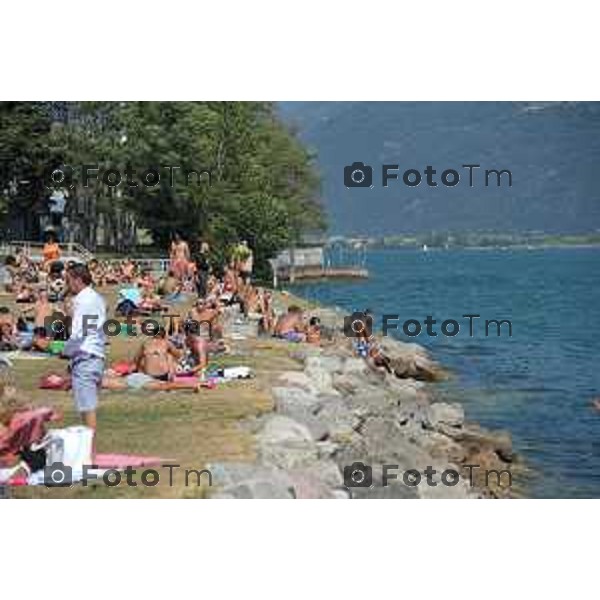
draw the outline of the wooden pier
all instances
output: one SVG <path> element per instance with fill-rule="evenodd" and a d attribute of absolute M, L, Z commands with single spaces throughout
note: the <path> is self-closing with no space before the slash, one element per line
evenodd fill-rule
<path fill-rule="evenodd" d="M 300 280 L 323 279 L 365 279 L 369 277 L 369 273 L 367 269 L 363 268 L 347 267 L 333 267 L 329 268 L 323 267 L 295 267 L 291 269 L 281 269 L 277 276 L 280 281 L 288 281 L 292 283 Z"/>

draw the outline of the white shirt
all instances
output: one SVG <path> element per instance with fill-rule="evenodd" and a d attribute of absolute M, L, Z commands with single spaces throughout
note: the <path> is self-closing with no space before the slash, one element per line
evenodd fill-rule
<path fill-rule="evenodd" d="M 81 290 L 75 297 L 73 301 L 73 311 L 71 327 L 71 336 L 68 343 L 79 347 L 78 352 L 90 354 L 101 358 L 105 357 L 105 337 L 103 326 L 106 320 L 106 305 L 102 296 L 88 286 Z"/>

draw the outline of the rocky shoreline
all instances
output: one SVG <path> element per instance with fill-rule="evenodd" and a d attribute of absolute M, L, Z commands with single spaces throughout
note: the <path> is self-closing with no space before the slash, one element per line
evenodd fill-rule
<path fill-rule="evenodd" d="M 322 348 L 298 345 L 295 355 L 303 370 L 282 372 L 271 390 L 275 410 L 244 424 L 255 437 L 256 459 L 250 463 L 221 463 L 209 465 L 216 490 L 212 498 L 481 498 L 514 496 L 514 469 L 519 470 L 519 461 L 513 452 L 510 435 L 503 432 L 490 432 L 466 420 L 461 404 L 435 401 L 435 384 L 424 380 L 434 381 L 443 372 L 422 347 L 386 338 L 384 344 L 386 352 L 403 376 L 399 378 L 373 371 L 362 359 L 353 357 L 349 340 L 343 337 Z M 316 309 L 323 323 L 339 327 L 340 315 L 335 309 Z"/>

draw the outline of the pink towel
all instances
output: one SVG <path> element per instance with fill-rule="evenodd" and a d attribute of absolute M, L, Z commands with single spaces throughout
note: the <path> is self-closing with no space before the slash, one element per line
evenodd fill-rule
<path fill-rule="evenodd" d="M 60 417 L 54 409 L 45 407 L 16 412 L 13 416 L 7 429 L 0 437 L 0 463 L 12 464 L 19 451 L 28 446 L 41 440 L 45 434 L 45 427 L 46 423 L 56 420 Z"/>
<path fill-rule="evenodd" d="M 98 468 L 111 469 L 109 468 L 122 469 L 128 467 L 159 466 L 163 464 L 174 463 L 173 459 L 168 459 L 159 457 L 122 454 L 97 454 L 93 462 Z"/>

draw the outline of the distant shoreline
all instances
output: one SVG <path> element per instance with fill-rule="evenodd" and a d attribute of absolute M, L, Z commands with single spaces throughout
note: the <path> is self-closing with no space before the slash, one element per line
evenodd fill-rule
<path fill-rule="evenodd" d="M 581 249 L 600 248 L 600 242 L 597 243 L 565 244 L 551 244 L 527 245 L 519 244 L 504 246 L 483 246 L 475 245 L 471 246 L 467 245 L 454 245 L 446 247 L 442 246 L 438 246 L 426 245 L 428 251 L 447 250 L 447 251 L 456 250 L 487 250 L 485 251 L 500 250 L 504 251 L 511 250 L 523 250 L 528 251 L 537 250 L 560 249 Z M 413 245 L 391 244 L 385 244 L 383 245 L 375 244 L 367 247 L 371 250 L 378 250 L 397 249 L 422 251 L 422 246 Z"/>

